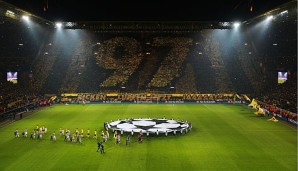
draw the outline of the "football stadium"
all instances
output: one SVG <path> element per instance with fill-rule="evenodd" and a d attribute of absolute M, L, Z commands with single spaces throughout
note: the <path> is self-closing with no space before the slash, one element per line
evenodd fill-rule
<path fill-rule="evenodd" d="M 0 170 L 140 170 L 169 170 L 173 171 L 188 170 L 192 171 L 205 170 L 258 170 L 297 171 L 297 165 L 297 0 L 288 1 L 251 18 L 241 21 L 85 21 L 81 20 L 61 21 L 53 21 L 8 2 L 0 0 L 0 166 Z M 44 0 L 44 11 L 50 10 L 48 0 Z M 253 11 L 252 0 L 248 10 Z"/>

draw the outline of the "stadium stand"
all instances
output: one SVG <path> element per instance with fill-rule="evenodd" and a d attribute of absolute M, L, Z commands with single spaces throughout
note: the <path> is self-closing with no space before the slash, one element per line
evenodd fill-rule
<path fill-rule="evenodd" d="M 233 100 L 233 98 L 222 94 L 246 94 L 259 100 L 293 112 L 297 112 L 297 18 L 296 20 L 297 8 L 294 4 L 286 6 L 288 13 L 281 15 L 277 15 L 279 11 L 272 11 L 276 16 L 269 26 L 260 21 L 263 16 L 244 22 L 245 26 L 237 31 L 230 27 L 222 27 L 222 23 L 218 22 L 216 27 L 207 27 L 206 23 L 176 23 L 157 25 L 153 22 L 139 25 L 138 28 L 121 26 L 117 27 L 117 23 L 110 28 L 103 27 L 106 22 L 96 28 L 88 25 L 88 29 L 84 30 L 65 27 L 61 31 L 51 26 L 54 23 L 35 17 L 36 22 L 30 26 L 20 18 L 19 12 L 14 16 L 5 15 L 6 8 L 10 8 L 7 4 L 1 7 L 0 28 L 0 56 L 1 60 L 0 111 L 2 112 L 14 109 L 26 104 L 43 100 L 45 94 L 78 93 L 85 93 L 85 95 L 80 95 L 76 100 L 86 99 L 88 94 L 102 101 L 149 101 L 153 99 L 159 101 L 212 101 L 220 99 Z M 5 80 L 7 72 L 18 72 L 19 76 L 17 85 Z M 283 84 L 278 84 L 277 77 L 279 71 L 288 73 L 288 80 Z M 108 92 L 116 92 L 118 97 L 107 97 Z M 168 96 L 168 94 L 176 94 L 184 94 L 180 97 Z M 263 25 L 262 32 L 258 29 Z"/>

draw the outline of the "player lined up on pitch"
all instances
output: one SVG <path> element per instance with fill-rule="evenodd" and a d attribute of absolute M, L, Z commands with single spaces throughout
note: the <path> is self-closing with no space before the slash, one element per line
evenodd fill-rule
<path fill-rule="evenodd" d="M 39 127 L 38 124 L 34 130 L 33 128 L 33 130 L 30 134 L 30 139 L 35 139 L 37 135 L 38 140 L 39 139 L 42 139 L 44 133 L 45 135 L 47 132 L 47 128 L 45 126 Z M 26 127 L 22 132 L 22 137 L 28 137 L 28 130 Z M 14 132 L 14 136 L 15 138 L 20 137 L 18 127 Z"/>
<path fill-rule="evenodd" d="M 71 129 L 63 129 L 61 128 L 59 129 L 60 137 L 64 137 L 64 141 L 69 142 L 75 142 L 82 143 L 82 138 L 84 138 L 84 129 L 82 128 L 79 133 L 79 129 L 77 127 L 71 135 Z M 46 134 L 48 130 L 45 126 L 39 127 L 39 125 L 37 125 L 30 134 L 30 139 L 42 139 L 44 135 L 45 134 Z M 109 133 L 110 132 L 106 131 L 106 134 L 103 130 L 101 136 L 103 140 L 103 142 L 107 142 L 107 141 L 109 137 Z M 50 141 L 55 141 L 57 140 L 56 133 L 54 130 L 50 135 Z M 22 132 L 22 137 L 28 137 L 28 130 L 26 127 Z M 19 129 L 17 128 L 14 132 L 14 137 L 16 138 L 20 137 Z M 93 138 L 96 139 L 98 139 L 97 135 L 97 131 L 95 128 Z M 87 136 L 86 136 L 89 140 L 90 136 L 90 131 L 88 128 L 87 132 Z"/>
<path fill-rule="evenodd" d="M 75 129 L 73 133 L 71 133 L 71 130 L 67 128 L 65 129 L 59 128 L 60 137 L 63 137 L 64 142 L 73 142 L 82 143 L 82 139 L 85 137 L 84 134 L 84 130 L 85 129 L 81 128 L 80 133 L 78 128 Z M 41 128 L 37 125 L 35 129 L 30 133 L 30 139 L 39 139 L 39 140 L 43 138 L 47 131 L 47 128 L 43 126 Z M 109 138 L 109 131 L 107 130 L 103 131 L 102 129 L 100 139 L 97 135 L 97 131 L 95 128 L 94 132 L 93 139 L 97 139 L 99 143 L 101 140 L 101 144 L 103 147 L 103 143 L 107 142 Z M 123 134 L 123 132 L 114 131 L 114 134 L 115 144 L 120 144 L 121 140 L 121 134 Z M 50 135 L 49 140 L 55 142 L 53 141 L 57 141 L 56 131 L 54 130 Z M 143 134 L 141 130 L 138 135 L 137 140 L 141 144 L 143 140 Z M 22 137 L 28 137 L 28 130 L 26 127 L 22 133 Z M 130 143 L 131 138 L 129 133 L 126 138 L 126 145 L 129 145 Z M 19 129 L 17 128 L 14 132 L 14 137 L 20 137 L 19 133 Z M 90 133 L 90 129 L 87 129 L 87 131 L 86 138 L 90 139 L 91 138 Z M 100 150 L 101 147 L 97 149 Z"/>

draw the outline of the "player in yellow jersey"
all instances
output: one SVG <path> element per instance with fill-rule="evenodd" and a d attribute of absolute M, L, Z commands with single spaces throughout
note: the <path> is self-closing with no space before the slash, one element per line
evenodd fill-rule
<path fill-rule="evenodd" d="M 106 131 L 107 139 L 109 139 L 109 134 L 108 130 Z"/>
<path fill-rule="evenodd" d="M 60 136 L 62 136 L 62 128 L 59 129 Z"/>
<path fill-rule="evenodd" d="M 94 137 L 93 138 L 97 139 L 97 131 L 95 129 L 94 133 Z"/>
<path fill-rule="evenodd" d="M 101 133 L 102 139 L 104 135 L 105 135 L 103 129 Z"/>
<path fill-rule="evenodd" d="M 90 130 L 88 128 L 87 133 L 87 138 L 90 138 Z"/>
<path fill-rule="evenodd" d="M 75 130 L 75 136 L 77 137 L 79 132 L 77 127 Z"/>
<path fill-rule="evenodd" d="M 81 129 L 81 137 L 85 137 L 83 136 L 84 132 L 83 129 Z"/>

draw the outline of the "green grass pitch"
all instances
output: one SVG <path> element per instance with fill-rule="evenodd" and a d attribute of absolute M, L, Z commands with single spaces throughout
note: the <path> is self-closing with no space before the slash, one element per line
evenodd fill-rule
<path fill-rule="evenodd" d="M 129 104 L 88 104 L 86 105 L 55 105 L 44 109 L 0 129 L 0 170 L 73 170 L 130 171 L 134 170 L 163 171 L 170 171 L 229 170 L 241 170 L 254 171 L 258 170 L 297 171 L 297 131 L 295 127 L 283 122 L 275 122 L 267 121 L 268 117 L 259 117 L 255 115 L 253 110 L 244 105 L 220 104 L 178 104 L 174 105 L 168 104 Z M 132 138 L 129 146 L 125 146 L 125 136 L 121 136 L 121 144 L 115 144 L 112 131 L 110 131 L 110 137 L 105 146 L 105 155 L 97 152 L 97 140 L 83 138 L 82 144 L 67 142 L 63 142 L 64 138 L 59 136 L 59 128 L 67 128 L 74 132 L 75 128 L 84 129 L 84 135 L 89 127 L 91 136 L 96 128 L 100 137 L 104 122 L 117 119 L 146 117 L 157 118 L 163 117 L 191 121 L 194 128 L 185 135 L 178 134 L 174 137 L 170 132 L 167 138 L 163 133 L 157 136 L 144 137 L 143 144 L 138 144 L 136 135 Z M 33 140 L 21 137 L 23 129 L 28 128 L 28 135 L 38 125 L 48 127 L 48 133 L 40 140 Z M 57 135 L 57 142 L 50 141 L 50 135 L 54 130 Z M 17 127 L 20 132 L 20 137 L 14 139 L 13 132 Z"/>

